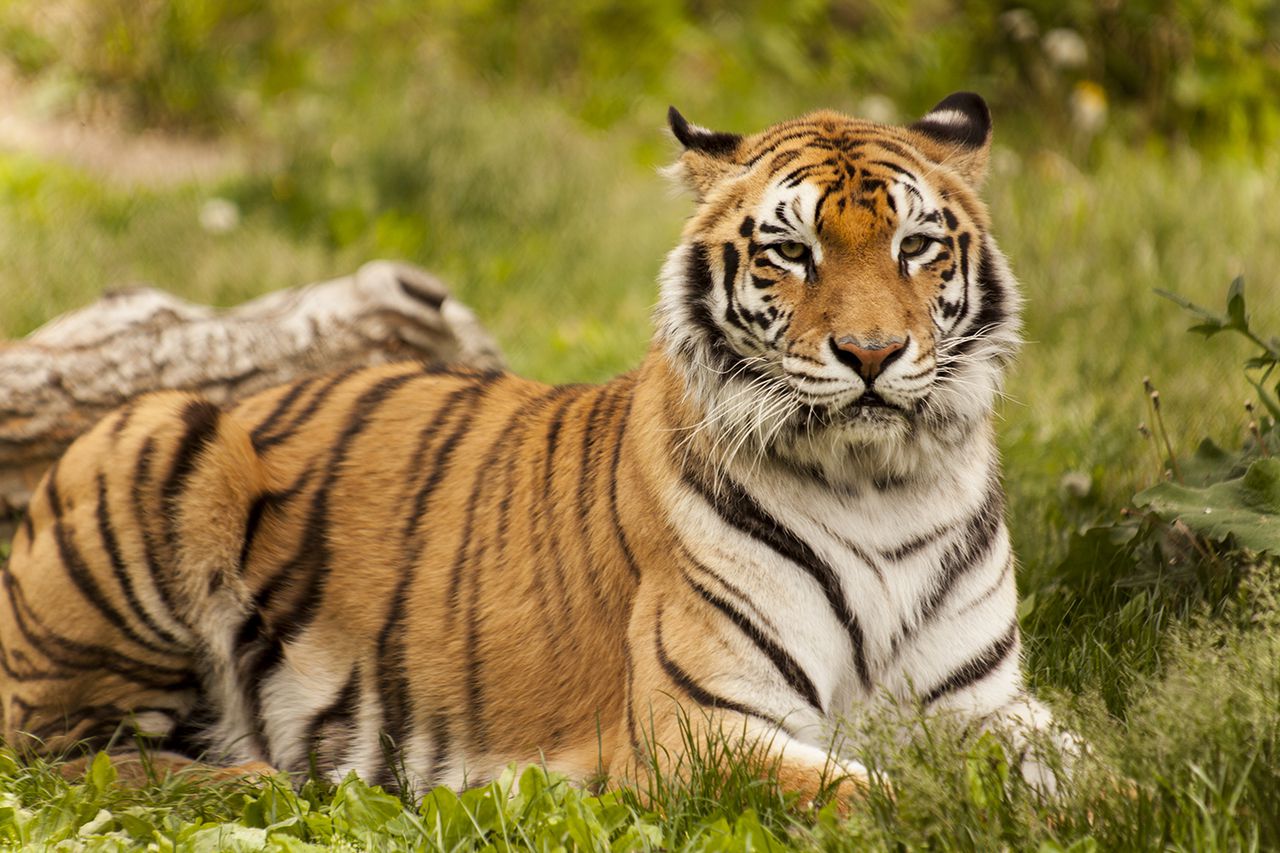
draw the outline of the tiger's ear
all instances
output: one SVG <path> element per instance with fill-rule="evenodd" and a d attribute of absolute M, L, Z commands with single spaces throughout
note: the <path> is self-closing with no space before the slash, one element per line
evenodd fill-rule
<path fill-rule="evenodd" d="M 730 175 L 738 173 L 742 169 L 736 157 L 743 139 L 740 135 L 714 131 L 689 123 L 674 106 L 669 106 L 668 120 L 671 131 L 685 149 L 677 163 L 668 172 L 681 178 L 695 193 L 699 200 L 703 199 L 712 187 Z"/>
<path fill-rule="evenodd" d="M 992 123 L 990 111 L 982 97 L 972 92 L 957 92 L 945 98 L 923 117 L 908 127 L 916 136 L 916 147 L 930 159 L 953 168 L 972 186 L 979 187 L 985 177 L 992 135 Z"/>

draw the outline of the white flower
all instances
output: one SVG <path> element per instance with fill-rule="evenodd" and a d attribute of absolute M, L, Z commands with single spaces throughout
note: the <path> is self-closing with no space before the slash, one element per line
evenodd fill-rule
<path fill-rule="evenodd" d="M 1025 42 L 1035 38 L 1039 31 L 1037 22 L 1032 12 L 1022 8 L 1015 8 L 1002 13 L 999 17 L 1000 24 L 1013 40 L 1017 42 Z"/>
<path fill-rule="evenodd" d="M 1073 88 L 1070 100 L 1070 111 L 1073 124 L 1080 130 L 1089 135 L 1097 132 L 1105 124 L 1108 112 L 1108 105 L 1105 90 L 1095 82 L 1085 80 L 1077 83 Z"/>
<path fill-rule="evenodd" d="M 206 201 L 201 207 L 199 213 L 199 223 L 204 230 L 213 234 L 224 234 L 236 229 L 240 222 L 240 212 L 238 207 L 233 201 L 219 197 L 214 197 Z"/>
<path fill-rule="evenodd" d="M 1088 61 L 1088 47 L 1083 37 L 1075 30 L 1064 28 L 1056 28 L 1046 33 L 1042 41 L 1042 47 L 1050 63 L 1059 69 L 1073 69 L 1082 67 Z"/>
<path fill-rule="evenodd" d="M 890 124 L 898 122 L 898 111 L 893 101 L 884 95 L 872 94 L 861 99 L 857 106 L 857 114 L 861 117 L 873 122 L 885 124 Z"/>

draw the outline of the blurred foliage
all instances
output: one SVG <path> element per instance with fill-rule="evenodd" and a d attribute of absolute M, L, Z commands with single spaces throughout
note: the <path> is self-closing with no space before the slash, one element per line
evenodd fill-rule
<path fill-rule="evenodd" d="M 424 57 L 433 45 L 445 48 L 463 73 L 553 94 L 590 125 L 601 127 L 654 115 L 653 102 L 679 101 L 705 122 L 747 129 L 782 117 L 773 104 L 785 104 L 785 112 L 831 103 L 878 119 L 919 112 L 950 91 L 966 87 L 988 94 L 1003 118 L 1050 139 L 1090 137 L 1108 119 L 1132 133 L 1242 148 L 1280 139 L 1280 5 L 1268 0 L 855 0 L 746 0 L 591 0 L 570 4 L 516 0 L 373 0 L 359 5 L 335 0 L 69 0 L 51 6 L 10 1 L 0 7 L 0 47 L 22 74 L 68 77 L 142 124 L 215 131 L 255 121 L 261 104 L 333 83 L 365 85 L 391 67 L 408 78 L 432 71 Z"/>

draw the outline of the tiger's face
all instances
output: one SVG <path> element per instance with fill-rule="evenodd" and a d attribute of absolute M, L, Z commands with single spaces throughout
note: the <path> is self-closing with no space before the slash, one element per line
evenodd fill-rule
<path fill-rule="evenodd" d="M 843 465 L 849 455 L 901 460 L 888 468 L 901 470 L 918 447 L 986 418 L 999 387 L 1003 365 L 1016 343 L 1016 295 L 1012 278 L 988 233 L 986 211 L 977 195 L 990 138 L 990 117 L 977 95 L 954 94 L 912 127 L 885 126 L 826 112 L 809 115 L 747 138 L 695 128 L 672 109 L 671 127 L 686 149 L 677 167 L 700 200 L 679 247 L 668 260 L 659 312 L 660 335 L 719 431 L 730 433 L 729 446 L 770 452 L 824 468 Z"/>

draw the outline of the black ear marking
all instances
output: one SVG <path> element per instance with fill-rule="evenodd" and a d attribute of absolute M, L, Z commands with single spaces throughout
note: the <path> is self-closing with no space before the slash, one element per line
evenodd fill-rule
<path fill-rule="evenodd" d="M 991 136 L 992 122 L 990 111 L 982 96 L 971 92 L 958 92 L 950 95 L 937 104 L 922 118 L 909 127 L 939 142 L 973 148 L 984 146 Z"/>
<path fill-rule="evenodd" d="M 735 152 L 742 140 L 740 135 L 709 130 L 689 123 L 674 106 L 670 106 L 668 112 L 668 121 L 671 129 L 676 138 L 687 150 L 696 151 L 718 158 L 728 158 Z"/>

